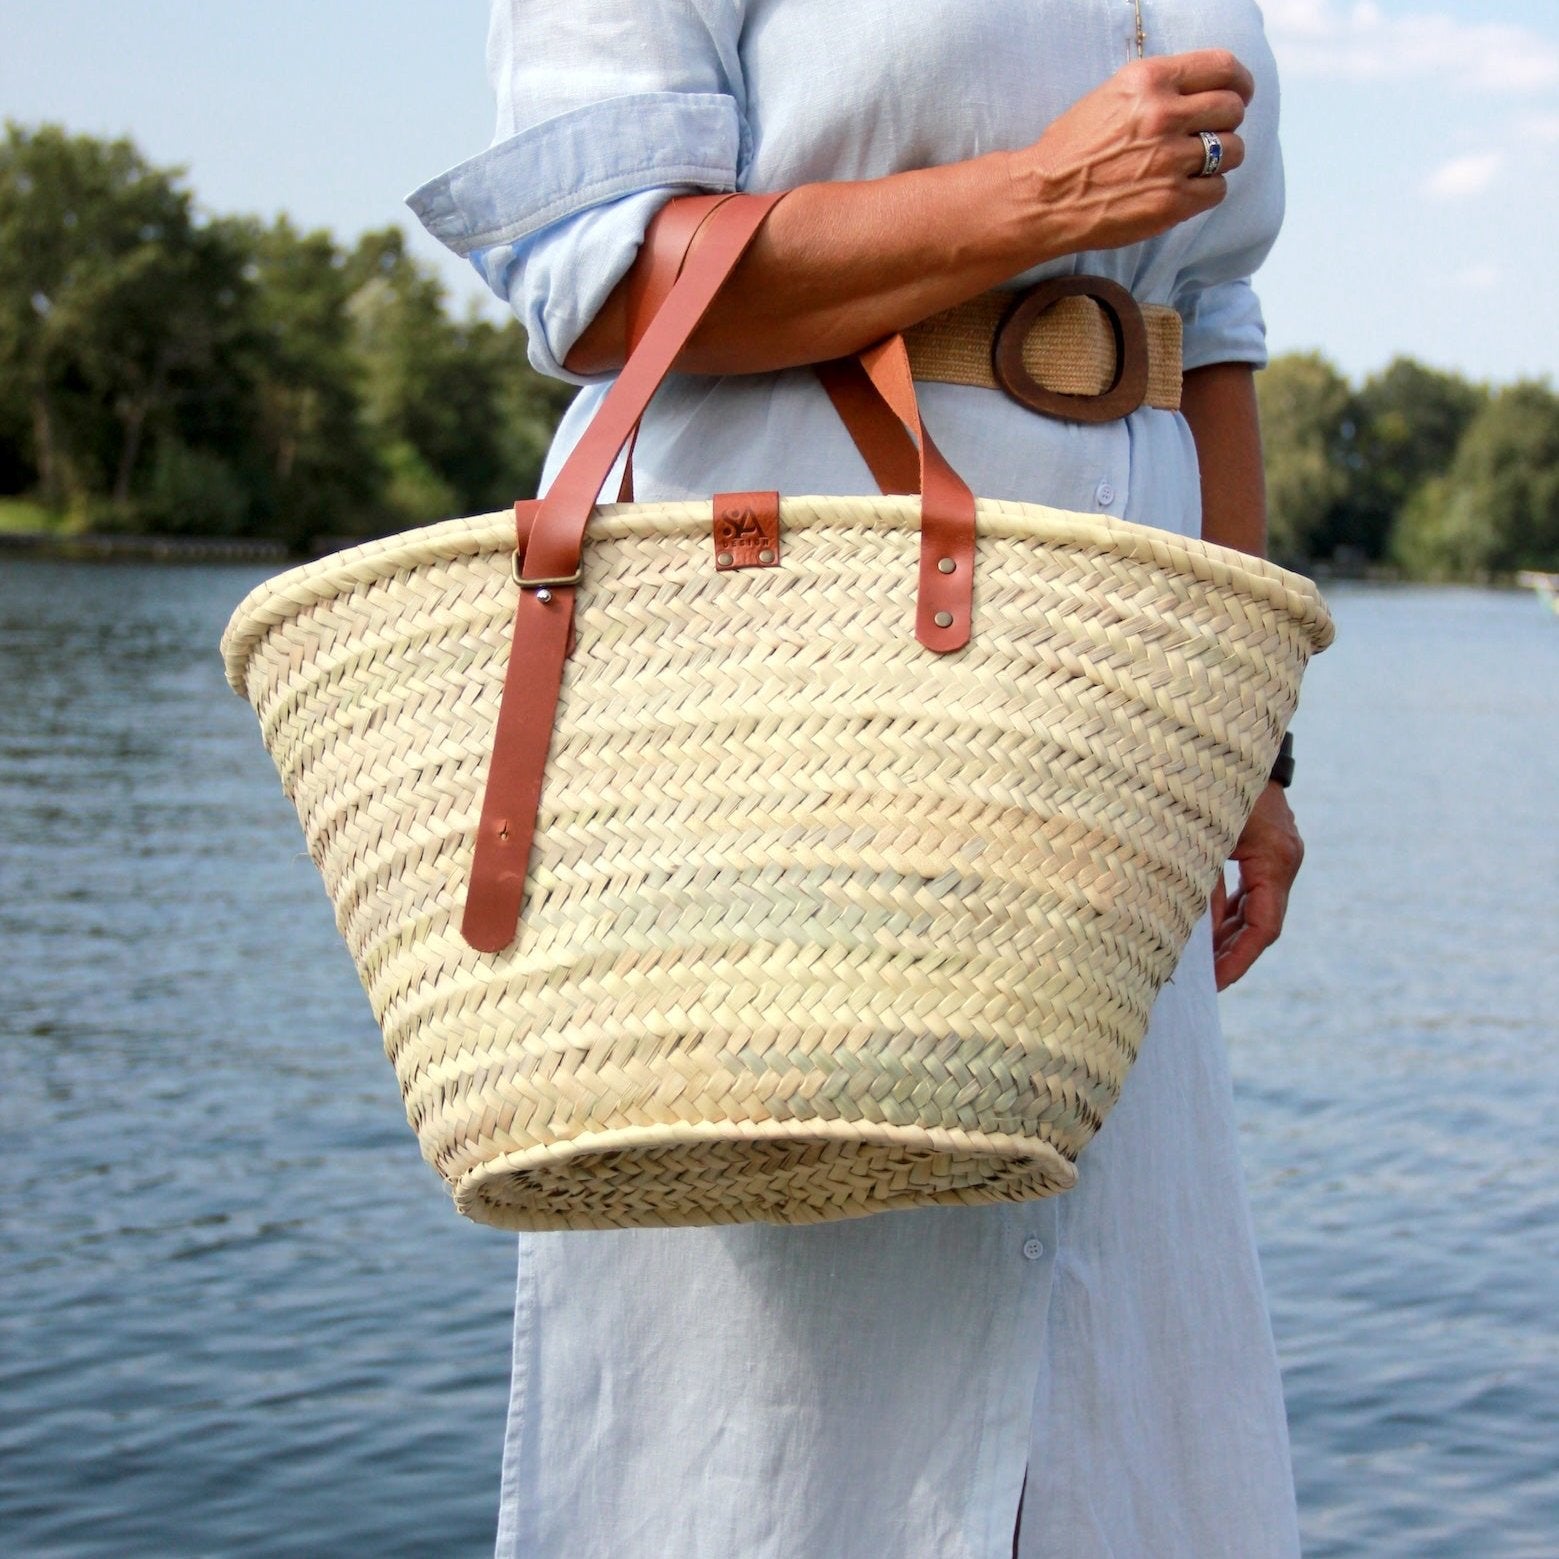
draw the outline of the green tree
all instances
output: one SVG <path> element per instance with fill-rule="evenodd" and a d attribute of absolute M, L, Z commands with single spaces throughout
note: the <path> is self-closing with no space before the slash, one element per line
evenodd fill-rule
<path fill-rule="evenodd" d="M 1356 414 L 1353 394 L 1346 380 L 1318 353 L 1277 356 L 1257 378 L 1269 507 L 1269 550 L 1275 559 L 1292 562 L 1323 556 L 1329 549 L 1336 513 L 1349 491 L 1351 450 Z"/>
<path fill-rule="evenodd" d="M 365 367 L 366 409 L 390 473 L 388 492 L 392 516 L 401 523 L 423 523 L 457 512 L 483 512 L 533 493 L 542 458 L 573 388 L 538 376 L 526 363 L 524 335 L 515 321 L 498 326 L 473 314 L 461 323 L 447 317 L 442 286 L 430 272 L 406 254 L 403 233 L 393 228 L 364 235 L 349 264 L 360 280 L 351 303 L 358 352 Z"/>
<path fill-rule="evenodd" d="M 350 301 L 356 351 L 364 367 L 365 411 L 391 476 L 388 495 L 392 518 L 400 524 L 424 523 L 481 507 L 499 467 L 496 389 L 485 361 L 470 350 L 465 329 L 447 317 L 441 283 L 406 253 L 403 233 L 392 228 L 366 235 L 357 245 L 348 267 L 360 280 Z"/>
<path fill-rule="evenodd" d="M 364 404 L 362 363 L 357 355 L 349 306 L 355 280 L 346 259 L 327 232 L 299 233 L 284 216 L 268 228 L 249 224 L 251 258 L 247 273 L 254 290 L 252 337 L 247 371 L 253 385 L 258 417 L 253 435 L 260 468 L 251 478 L 263 493 L 263 530 L 300 550 L 327 536 L 348 537 L 369 534 L 380 527 L 384 469 L 375 448 Z"/>
<path fill-rule="evenodd" d="M 537 373 L 526 360 L 526 335 L 516 320 L 500 328 L 483 323 L 468 338 L 471 353 L 483 357 L 494 385 L 498 424 L 498 472 L 483 507 L 501 507 L 519 498 L 535 496 L 548 448 L 560 420 L 577 391 L 577 386 Z"/>
<path fill-rule="evenodd" d="M 46 125 L 33 132 L 8 122 L 0 152 L 0 378 L 8 384 L 0 427 L 25 428 L 26 450 L 10 462 L 14 472 L 32 471 L 47 503 L 83 508 L 102 497 L 123 511 L 144 471 L 149 443 L 178 436 L 181 410 L 207 390 L 242 327 L 246 301 L 242 247 L 231 224 L 200 222 L 177 173 L 150 167 L 128 141 L 105 142 Z"/>
<path fill-rule="evenodd" d="M 1410 358 L 1400 357 L 1367 380 L 1357 398 L 1357 432 L 1350 490 L 1332 526 L 1330 552 L 1346 548 L 1374 561 L 1388 553 L 1392 527 L 1424 482 L 1447 471 L 1468 424 L 1488 399 L 1487 391 L 1453 374 L 1428 368 Z"/>
<path fill-rule="evenodd" d="M 1447 475 L 1426 482 L 1409 502 L 1395 537 L 1394 555 L 1408 573 L 1427 578 L 1463 578 L 1528 569 L 1559 570 L 1559 398 L 1547 384 L 1528 381 L 1513 385 L 1497 393 L 1469 423 Z"/>

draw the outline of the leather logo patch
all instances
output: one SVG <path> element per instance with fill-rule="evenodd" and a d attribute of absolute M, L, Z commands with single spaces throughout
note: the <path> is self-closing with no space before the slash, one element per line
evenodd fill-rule
<path fill-rule="evenodd" d="M 717 569 L 721 571 L 743 568 L 777 566 L 780 558 L 779 522 L 779 497 L 777 492 L 716 493 L 713 500 L 713 542 Z"/>

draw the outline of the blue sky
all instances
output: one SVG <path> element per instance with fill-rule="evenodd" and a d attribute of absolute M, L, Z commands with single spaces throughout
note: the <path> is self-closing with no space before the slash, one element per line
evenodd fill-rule
<path fill-rule="evenodd" d="M 1263 8 L 1283 79 L 1283 138 L 1290 196 L 1286 231 L 1259 279 L 1274 351 L 1317 347 L 1356 377 L 1405 352 L 1481 379 L 1559 375 L 1559 0 L 1265 0 Z M 304 226 L 327 226 L 343 237 L 397 220 L 414 232 L 417 252 L 440 267 L 454 295 L 499 310 L 468 269 L 424 235 L 400 204 L 408 189 L 489 143 L 494 113 L 483 62 L 487 0 L 138 0 L 0 0 L 0 114 L 29 124 L 51 119 L 83 132 L 131 135 L 155 163 L 186 165 L 196 194 L 213 211 L 289 212 Z"/>

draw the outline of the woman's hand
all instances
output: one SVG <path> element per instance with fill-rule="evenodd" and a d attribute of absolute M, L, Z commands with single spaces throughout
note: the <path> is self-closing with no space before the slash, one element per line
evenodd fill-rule
<path fill-rule="evenodd" d="M 1304 847 L 1284 790 L 1276 784 L 1267 784 L 1230 858 L 1238 865 L 1238 886 L 1230 895 L 1221 874 L 1211 897 L 1215 980 L 1220 991 L 1242 978 L 1265 949 L 1279 938 L 1285 917 L 1290 891 L 1304 857 Z"/>
<path fill-rule="evenodd" d="M 1202 500 L 1201 535 L 1205 540 L 1259 556 L 1265 552 L 1266 505 L 1258 409 L 1251 364 L 1218 362 L 1185 374 L 1181 406 L 1197 450 Z M 1305 850 L 1283 788 L 1270 782 L 1263 790 L 1231 857 L 1238 865 L 1238 886 L 1231 896 L 1220 877 L 1211 900 L 1216 983 L 1220 991 L 1241 978 L 1281 933 L 1289 894 Z"/>
<path fill-rule="evenodd" d="M 1050 255 L 1120 246 L 1148 239 L 1220 203 L 1226 192 L 1224 174 L 1198 178 L 1205 152 L 1198 131 L 1217 132 L 1223 146 L 1223 173 L 1238 167 L 1244 158 L 1244 143 L 1236 133 L 1255 88 L 1250 72 L 1227 50 L 1205 50 L 1131 62 L 1059 117 L 1031 147 L 1010 156 L 1014 188 Z"/>

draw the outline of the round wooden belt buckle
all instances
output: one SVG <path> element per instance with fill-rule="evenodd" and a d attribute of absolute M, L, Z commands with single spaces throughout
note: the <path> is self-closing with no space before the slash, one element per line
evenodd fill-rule
<path fill-rule="evenodd" d="M 1050 278 L 1021 293 L 1001 321 L 992 342 L 992 368 L 999 387 L 1021 404 L 1050 417 L 1085 423 L 1107 422 L 1125 417 L 1144 404 L 1149 375 L 1147 330 L 1141 308 L 1128 290 L 1115 281 L 1101 276 L 1078 275 Z M 1098 303 L 1111 325 L 1116 351 L 1116 372 L 1109 387 L 1096 395 L 1079 395 L 1047 389 L 1035 379 L 1024 364 L 1024 347 L 1030 328 L 1042 313 L 1063 297 L 1088 296 Z"/>

